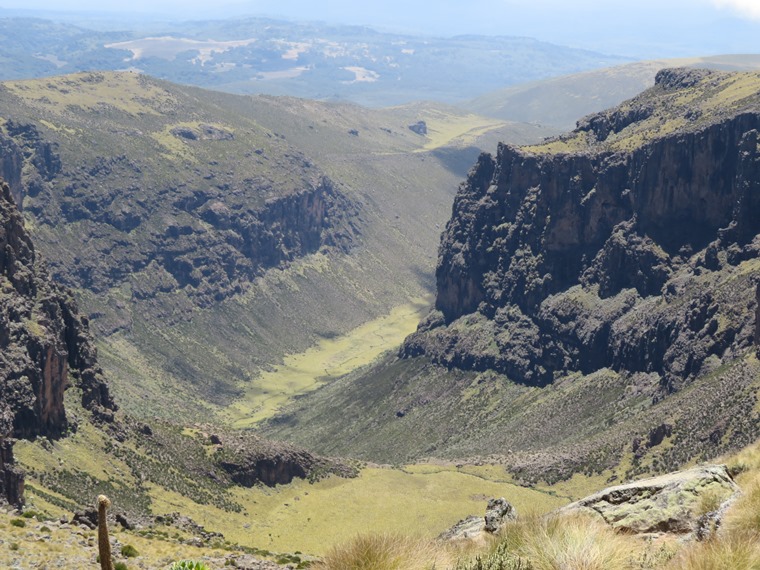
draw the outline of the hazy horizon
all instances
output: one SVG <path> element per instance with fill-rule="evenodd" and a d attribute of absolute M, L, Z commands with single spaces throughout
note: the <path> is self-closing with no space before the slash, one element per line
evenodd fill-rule
<path fill-rule="evenodd" d="M 598 0 L 586 0 L 569 4 L 553 0 L 537 0 L 529 4 L 508 0 L 473 0 L 466 5 L 454 0 L 442 0 L 438 2 L 390 0 L 383 2 L 370 1 L 360 5 L 346 0 L 333 1 L 321 4 L 295 0 L 239 2 L 220 2 L 210 9 L 207 1 L 133 0 L 127 8 L 121 4 L 105 6 L 92 0 L 73 0 L 63 3 L 46 0 L 2 2 L 0 15 L 22 14 L 104 20 L 127 18 L 168 22 L 201 19 L 224 19 L 245 16 L 261 16 L 283 19 L 369 26 L 381 30 L 444 36 L 471 34 L 488 35 L 524 36 L 559 44 L 637 58 L 648 58 L 735 53 L 758 53 L 756 38 L 760 35 L 760 3 L 756 0 L 684 0 L 605 3 Z"/>

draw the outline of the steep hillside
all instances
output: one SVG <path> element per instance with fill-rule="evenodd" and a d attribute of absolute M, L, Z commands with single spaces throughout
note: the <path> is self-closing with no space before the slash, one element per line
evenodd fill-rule
<path fill-rule="evenodd" d="M 368 458 L 495 455 L 527 479 L 567 477 L 578 471 L 597 472 L 619 465 L 620 474 L 671 468 L 695 457 L 706 457 L 753 441 L 758 435 L 757 386 L 760 379 L 756 308 L 760 221 L 758 131 L 760 124 L 759 75 L 664 69 L 658 73 L 656 87 L 614 109 L 584 119 L 576 131 L 533 147 L 501 146 L 496 157 L 483 154 L 458 193 L 439 251 L 435 309 L 405 342 L 399 356 L 320 391 L 271 423 L 269 432 L 336 453 L 355 453 Z"/>
<path fill-rule="evenodd" d="M 41 436 L 57 437 L 70 427 L 64 404 L 64 392 L 74 386 L 81 399 L 81 406 L 90 411 L 97 421 L 111 422 L 116 409 L 96 358 L 86 319 L 80 315 L 70 292 L 52 282 L 46 268 L 37 255 L 6 183 L 2 182 L 0 197 L 0 281 L 2 285 L 0 296 L 0 450 L 0 494 L 12 504 L 20 503 L 23 492 L 23 475 L 13 465 L 12 438 Z"/>
<path fill-rule="evenodd" d="M 432 250 L 458 178 L 481 144 L 499 134 L 520 142 L 538 141 L 543 131 L 434 107 L 369 112 L 361 107 L 265 97 L 247 98 L 173 85 L 132 73 L 90 73 L 35 81 L 9 82 L 0 87 L 2 169 L 23 209 L 35 241 L 49 260 L 51 272 L 76 292 L 98 335 L 101 358 L 121 404 L 133 413 L 172 415 L 191 406 L 213 413 L 245 395 L 253 395 L 253 414 L 270 389 L 256 384 L 258 372 L 280 362 L 285 354 L 302 352 L 320 340 L 334 338 L 399 307 L 415 307 L 432 286 Z M 414 133 L 408 126 L 425 119 L 429 135 Z"/>
<path fill-rule="evenodd" d="M 684 66 L 732 71 L 751 71 L 760 67 L 760 57 L 751 55 L 725 55 L 706 57 L 656 60 L 630 63 L 605 69 L 595 70 L 523 84 L 488 93 L 460 105 L 478 114 L 509 120 L 549 125 L 565 130 L 573 129 L 579 118 L 617 105 L 653 85 L 656 73 L 663 68 Z"/>

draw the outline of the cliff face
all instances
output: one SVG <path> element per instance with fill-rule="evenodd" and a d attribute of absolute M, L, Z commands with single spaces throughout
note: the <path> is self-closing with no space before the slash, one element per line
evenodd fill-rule
<path fill-rule="evenodd" d="M 404 356 L 427 355 L 439 364 L 477 370 L 494 369 L 521 383 L 543 385 L 570 371 L 588 373 L 604 368 L 630 372 L 658 372 L 664 391 L 675 389 L 704 371 L 707 358 L 732 358 L 750 346 L 755 336 L 755 292 L 751 277 L 760 248 L 760 154 L 758 150 L 760 107 L 755 100 L 726 105 L 708 117 L 715 95 L 741 81 L 758 80 L 716 73 L 669 70 L 659 73 L 656 87 L 620 108 L 586 118 L 574 133 L 538 147 L 522 149 L 500 145 L 496 158 L 483 154 L 459 191 L 441 243 L 437 273 L 436 310 L 404 344 Z M 676 107 L 677 96 L 690 102 L 684 109 Z"/>
<path fill-rule="evenodd" d="M 87 321 L 78 314 L 76 305 L 68 292 L 52 282 L 43 263 L 38 260 L 32 243 L 23 227 L 23 221 L 12 199 L 10 186 L 3 182 L 0 206 L 0 439 L 31 437 L 38 435 L 59 437 L 68 426 L 64 406 L 64 391 L 73 383 L 81 390 L 83 406 L 92 412 L 96 419 L 111 421 L 116 409 L 96 360 L 96 355 L 87 328 Z M 13 503 L 21 497 L 18 473 L 14 470 L 10 445 L 4 445 L 0 466 L 5 469 L 5 495 Z"/>

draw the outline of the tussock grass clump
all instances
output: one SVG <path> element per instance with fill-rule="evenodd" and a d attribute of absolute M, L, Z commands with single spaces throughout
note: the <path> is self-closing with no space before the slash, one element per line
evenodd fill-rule
<path fill-rule="evenodd" d="M 447 552 L 440 546 L 426 541 L 389 533 L 372 533 L 359 535 L 346 543 L 335 546 L 325 555 L 322 561 L 312 566 L 312 570 L 430 570 L 448 567 Z"/>
<path fill-rule="evenodd" d="M 137 557 L 139 554 L 136 548 L 130 544 L 125 544 L 127 545 L 122 546 L 121 551 L 122 556 L 130 558 L 131 557 Z"/>
<path fill-rule="evenodd" d="M 745 487 L 743 494 L 738 498 L 728 511 L 724 520 L 724 527 L 727 532 L 733 534 L 754 534 L 757 541 L 760 536 L 760 477 L 757 477 Z"/>
<path fill-rule="evenodd" d="M 569 568 L 581 570 L 596 570 L 623 569 L 631 567 L 641 547 L 641 543 L 635 539 L 617 533 L 610 527 L 587 516 L 558 516 L 546 518 L 531 517 L 524 521 L 518 521 L 505 527 L 505 540 L 516 547 L 512 550 L 528 561 L 532 570 L 555 570 L 559 568 Z"/>
<path fill-rule="evenodd" d="M 608 526 L 589 517 L 583 516 L 541 517 L 537 515 L 531 515 L 509 523 L 501 530 L 501 539 L 488 553 L 458 564 L 455 570 L 555 570 L 562 569 L 585 570 L 621 570 L 635 567 L 643 549 L 643 543 L 631 537 L 618 534 Z"/>
<path fill-rule="evenodd" d="M 752 570 L 760 569 L 760 543 L 758 543 L 757 536 L 751 533 L 736 533 L 720 538 L 701 543 L 695 543 L 682 550 L 681 555 L 673 559 L 666 569 L 671 570 Z"/>

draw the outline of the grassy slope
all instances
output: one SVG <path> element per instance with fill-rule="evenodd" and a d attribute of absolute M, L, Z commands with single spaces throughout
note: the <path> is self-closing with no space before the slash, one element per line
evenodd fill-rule
<path fill-rule="evenodd" d="M 132 513 L 182 513 L 211 531 L 223 533 L 226 540 L 244 546 L 278 552 L 323 553 L 333 542 L 346 540 L 358 532 L 402 530 L 431 538 L 469 514 L 481 513 L 488 497 L 506 495 L 520 510 L 546 512 L 570 501 L 571 495 L 517 486 L 501 467 L 437 464 L 398 467 L 366 465 L 357 478 L 347 479 L 332 476 L 314 483 L 298 480 L 286 486 L 245 488 L 220 486 L 206 475 L 214 468 L 203 459 L 210 451 L 204 429 L 191 423 L 185 430 L 158 423 L 152 427 L 160 437 L 129 436 L 120 443 L 90 424 L 73 403 L 69 408 L 80 423 L 77 432 L 59 441 L 21 441 L 16 444 L 17 462 L 27 470 L 27 506 L 55 517 L 70 517 L 73 510 L 103 492 L 111 498 L 117 511 L 125 509 Z"/>
<path fill-rule="evenodd" d="M 656 72 L 663 68 L 684 66 L 743 71 L 757 69 L 760 65 L 760 58 L 753 56 L 720 56 L 647 61 L 633 63 L 520 85 L 489 93 L 461 105 L 465 108 L 479 114 L 507 120 L 546 124 L 565 130 L 574 128 L 576 122 L 580 117 L 615 106 L 653 85 Z"/>
<path fill-rule="evenodd" d="M 505 496 L 530 526 L 531 515 L 544 513 L 605 486 L 606 475 L 590 477 L 579 475 L 555 486 L 521 487 L 500 466 L 439 463 L 418 464 L 401 467 L 365 466 L 357 479 L 328 478 L 312 484 L 301 481 L 275 488 L 227 489 L 223 494 L 236 511 L 194 501 L 188 495 L 152 482 L 153 472 L 136 471 L 117 456 L 104 453 L 106 446 L 124 446 L 141 455 L 148 449 L 129 439 L 120 445 L 82 420 L 77 434 L 59 442 L 21 442 L 16 450 L 20 464 L 36 470 L 29 475 L 28 510 L 41 513 L 40 518 L 70 518 L 74 504 L 66 496 L 87 499 L 106 491 L 114 500 L 116 510 L 130 504 L 129 494 L 140 488 L 153 514 L 181 512 L 210 530 L 224 533 L 224 539 L 215 540 L 201 548 L 179 542 L 194 535 L 174 527 L 159 525 L 150 532 L 113 529 L 118 544 L 133 544 L 141 555 L 126 562 L 129 567 L 162 568 L 178 558 L 205 558 L 221 566 L 226 558 L 237 556 L 236 544 L 262 551 L 324 554 L 334 545 L 350 542 L 357 533 L 388 533 L 414 536 L 423 544 L 465 515 L 482 513 L 487 496 Z M 95 563 L 95 533 L 60 527 L 28 518 L 26 529 L 10 525 L 11 514 L 0 512 L 0 533 L 9 544 L 18 543 L 18 549 L 0 548 L 0 563 L 25 567 L 53 564 L 61 568 L 80 568 Z M 737 481 L 747 493 L 727 518 L 727 529 L 744 528 L 754 517 L 759 464 L 757 443 L 736 454 L 718 459 L 739 473 Z M 682 568 L 682 556 L 707 556 L 674 543 L 658 542 L 648 556 L 642 553 L 643 542 L 629 541 L 627 556 L 641 557 L 635 568 Z M 202 443 L 196 428 L 181 431 L 189 450 Z M 617 540 L 592 526 L 584 529 L 586 540 Z M 443 552 L 450 561 L 475 555 L 473 550 Z M 55 474 L 69 471 L 72 475 L 67 487 L 50 483 L 63 480 Z M 564 542 L 554 548 L 571 548 L 572 542 Z M 562 526 L 572 533 L 575 522 Z M 188 473 L 184 476 L 201 481 L 199 476 Z M 168 447 L 162 453 L 173 453 Z"/>
<path fill-rule="evenodd" d="M 546 141 L 541 144 L 522 147 L 528 151 L 543 154 L 594 151 L 627 152 L 634 150 L 653 140 L 667 137 L 677 132 L 693 132 L 722 119 L 746 112 L 755 112 L 759 102 L 760 71 L 731 74 L 721 74 L 711 80 L 704 80 L 689 88 L 668 92 L 657 87 L 621 104 L 613 111 L 622 116 L 651 103 L 652 111 L 645 119 L 635 121 L 618 132 L 613 132 L 602 141 L 598 141 L 586 131 L 578 130 Z"/>
<path fill-rule="evenodd" d="M 86 311 L 92 314 L 103 362 L 121 406 L 135 413 L 169 415 L 201 409 L 211 413 L 242 395 L 259 371 L 282 362 L 284 355 L 300 353 L 322 341 L 342 335 L 430 293 L 439 233 L 457 185 L 482 145 L 494 146 L 496 137 L 521 142 L 537 141 L 547 131 L 488 119 L 429 104 L 373 112 L 353 105 L 327 104 L 288 98 L 234 96 L 174 85 L 133 74 L 103 73 L 4 84 L 0 116 L 36 123 L 44 138 L 58 142 L 65 172 L 93 166 L 101 158 L 125 156 L 141 168 L 137 176 L 104 173 L 103 184 L 111 188 L 121 185 L 137 186 L 154 204 L 155 215 L 147 225 L 161 231 L 161 197 L 167 188 L 246 184 L 243 180 L 264 180 L 260 191 L 254 189 L 246 205 L 298 189 L 317 172 L 327 173 L 341 191 L 360 204 L 360 237 L 350 254 L 313 255 L 267 273 L 242 294 L 200 310 L 174 290 L 142 303 L 133 298 L 132 284 L 152 276 L 135 274 L 103 294 L 81 289 L 77 292 Z M 70 266 L 91 247 L 80 240 L 81 232 L 109 232 L 109 226 L 80 223 L 49 226 L 26 214 L 38 248 L 59 267 Z M 189 145 L 170 133 L 174 127 L 194 127 L 206 123 L 233 133 L 235 140 Z M 432 137 L 419 136 L 406 127 L 420 119 L 428 120 Z M 191 320 L 167 327 L 160 314 L 191 314 Z M 377 349 L 387 348 L 400 340 L 386 339 Z M 65 193 L 66 179 L 60 179 L 58 192 Z M 263 156 L 251 151 L 263 148 Z"/>

